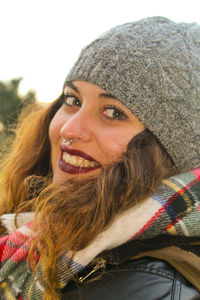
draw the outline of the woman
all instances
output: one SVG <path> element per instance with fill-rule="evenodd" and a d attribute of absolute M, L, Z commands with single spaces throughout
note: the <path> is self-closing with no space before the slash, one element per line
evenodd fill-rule
<path fill-rule="evenodd" d="M 4 162 L 1 183 L 1 223 L 2 221 L 0 284 L 2 299 L 78 299 L 176 299 L 200 299 L 200 228 L 199 224 L 200 182 L 200 90 L 200 27 L 195 24 L 177 24 L 160 16 L 115 27 L 83 49 L 78 60 L 66 78 L 62 95 L 47 107 L 37 109 L 21 121 L 10 153 Z"/>

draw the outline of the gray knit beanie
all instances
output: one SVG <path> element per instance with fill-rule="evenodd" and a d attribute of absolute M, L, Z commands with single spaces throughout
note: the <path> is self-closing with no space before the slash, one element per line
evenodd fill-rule
<path fill-rule="evenodd" d="M 89 45 L 83 49 L 77 61 L 68 75 L 65 81 L 78 80 L 84 80 L 97 85 L 114 96 L 129 108 L 134 115 L 154 134 L 174 161 L 175 165 L 181 170 L 186 170 L 200 165 L 200 26 L 194 23 L 190 24 L 182 23 L 177 24 L 163 17 L 152 17 L 137 22 L 129 23 L 116 27 L 105 33 Z"/>

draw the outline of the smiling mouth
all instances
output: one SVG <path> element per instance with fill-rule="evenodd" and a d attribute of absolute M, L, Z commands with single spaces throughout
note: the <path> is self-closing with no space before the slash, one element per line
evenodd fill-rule
<path fill-rule="evenodd" d="M 93 161 L 90 161 L 83 158 L 79 156 L 71 155 L 69 153 L 65 152 L 63 152 L 62 159 L 67 163 L 73 166 L 81 168 L 85 168 L 98 167 L 99 165 L 99 164 Z"/>
<path fill-rule="evenodd" d="M 76 174 L 85 173 L 96 169 L 101 167 L 101 165 L 90 157 L 81 151 L 75 150 L 70 149 L 65 146 L 61 146 L 61 156 L 59 162 L 59 166 L 61 170 L 70 174 Z"/>

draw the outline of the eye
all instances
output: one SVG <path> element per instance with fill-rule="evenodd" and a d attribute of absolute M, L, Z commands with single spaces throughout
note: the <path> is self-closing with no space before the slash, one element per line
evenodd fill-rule
<path fill-rule="evenodd" d="M 70 107 L 77 106 L 81 106 L 81 104 L 80 100 L 76 97 L 70 94 L 66 94 L 66 96 L 64 93 L 63 98 L 63 103 L 68 106 Z"/>
<path fill-rule="evenodd" d="M 113 106 L 108 106 L 110 107 L 104 107 L 103 115 L 107 118 L 113 120 L 123 120 L 127 118 L 127 117 L 124 112 L 117 108 Z"/>

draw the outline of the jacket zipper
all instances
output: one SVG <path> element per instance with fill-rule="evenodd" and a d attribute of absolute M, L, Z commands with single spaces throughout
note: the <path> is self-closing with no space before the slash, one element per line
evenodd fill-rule
<path fill-rule="evenodd" d="M 81 277 L 79 277 L 79 282 L 81 282 L 81 283 L 85 281 L 87 279 L 94 273 L 98 270 L 101 269 L 105 269 L 106 265 L 106 260 L 100 257 L 101 258 L 96 259 L 95 263 L 96 261 L 96 263 L 92 270 L 85 276 Z"/>

